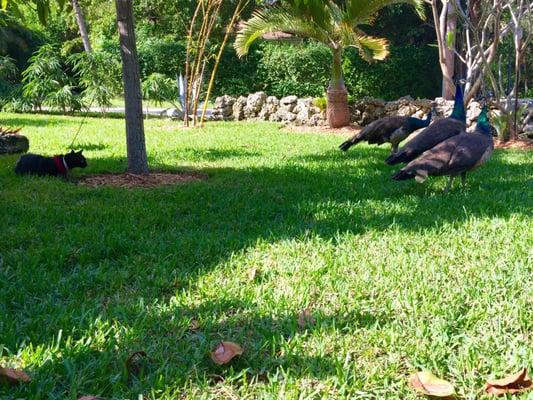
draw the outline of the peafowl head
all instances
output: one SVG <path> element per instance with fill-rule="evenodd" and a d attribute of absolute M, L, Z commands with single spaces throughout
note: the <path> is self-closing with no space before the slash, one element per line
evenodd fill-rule
<path fill-rule="evenodd" d="M 432 111 L 430 111 L 427 115 L 425 119 L 414 118 L 412 117 L 408 118 L 408 130 L 413 131 L 429 126 L 430 123 L 432 118 Z"/>
<path fill-rule="evenodd" d="M 481 133 L 491 135 L 490 123 L 488 113 L 488 107 L 484 105 L 477 119 L 476 130 L 477 131 Z"/>
<path fill-rule="evenodd" d="M 455 100 L 453 109 L 452 113 L 449 118 L 452 118 L 460 121 L 464 123 L 466 123 L 466 113 L 464 103 L 463 93 L 460 84 L 457 84 L 456 87 Z"/>

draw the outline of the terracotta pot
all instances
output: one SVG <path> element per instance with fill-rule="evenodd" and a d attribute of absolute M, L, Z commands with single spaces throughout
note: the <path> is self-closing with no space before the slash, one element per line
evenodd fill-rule
<path fill-rule="evenodd" d="M 347 92 L 346 89 L 328 89 L 327 94 L 328 99 L 327 110 L 327 117 L 328 123 L 331 128 L 338 128 L 343 127 L 348 125 L 350 121 L 350 114 L 348 104 Z"/>

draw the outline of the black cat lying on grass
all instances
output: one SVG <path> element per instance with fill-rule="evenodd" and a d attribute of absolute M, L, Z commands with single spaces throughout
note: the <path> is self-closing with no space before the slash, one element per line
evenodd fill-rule
<path fill-rule="evenodd" d="M 83 150 L 76 152 L 72 151 L 64 155 L 58 155 L 51 157 L 47 157 L 34 154 L 28 154 L 21 156 L 15 168 L 15 173 L 19 174 L 23 174 L 43 176 L 66 176 L 69 170 L 75 168 L 85 168 L 87 165 L 86 159 L 82 154 Z"/>

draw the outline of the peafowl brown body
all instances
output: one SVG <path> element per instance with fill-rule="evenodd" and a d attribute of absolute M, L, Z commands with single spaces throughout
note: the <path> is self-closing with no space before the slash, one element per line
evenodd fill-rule
<path fill-rule="evenodd" d="M 415 130 L 423 128 L 428 126 L 431 120 L 431 112 L 425 120 L 404 116 L 394 116 L 382 118 L 373 122 L 365 127 L 358 133 L 348 140 L 342 143 L 339 147 L 341 150 L 346 151 L 351 147 L 362 141 L 366 141 L 370 144 L 376 144 L 380 145 L 384 143 L 390 143 L 391 147 L 392 153 L 396 152 L 401 141 L 405 140 Z"/>
<path fill-rule="evenodd" d="M 390 165 L 401 163 L 408 163 L 416 158 L 426 151 L 432 148 L 442 142 L 452 137 L 457 135 L 466 130 L 466 113 L 464 105 L 462 90 L 457 84 L 454 107 L 452 113 L 449 117 L 436 121 L 420 133 L 397 152 L 386 159 L 386 163 Z"/>
<path fill-rule="evenodd" d="M 489 159 L 493 150 L 493 139 L 490 130 L 487 113 L 488 113 L 487 107 L 484 107 L 480 115 L 474 132 L 470 133 L 464 132 L 458 135 L 452 137 L 442 142 L 433 148 L 425 152 L 419 157 L 411 162 L 392 177 L 395 180 L 405 180 L 414 178 L 421 183 L 429 176 L 450 176 L 450 179 L 446 187 L 445 192 L 449 190 L 454 177 L 461 175 L 463 186 L 466 182 L 466 173 L 478 167 Z"/>

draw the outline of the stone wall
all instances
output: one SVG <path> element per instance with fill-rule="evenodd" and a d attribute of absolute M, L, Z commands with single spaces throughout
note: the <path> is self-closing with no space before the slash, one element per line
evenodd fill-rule
<path fill-rule="evenodd" d="M 298 98 L 294 96 L 289 96 L 279 99 L 273 96 L 268 96 L 263 92 L 259 92 L 237 98 L 226 95 L 216 98 L 213 113 L 213 120 L 254 120 L 279 122 L 297 125 L 316 126 L 327 125 L 325 112 L 313 104 L 313 98 Z M 436 118 L 441 118 L 450 115 L 453 108 L 453 101 L 447 101 L 442 98 L 431 100 L 426 99 L 416 100 L 408 96 L 394 101 L 385 101 L 373 98 L 363 98 L 350 105 L 351 121 L 359 125 L 364 126 L 380 118 L 393 115 L 410 116 L 421 118 L 427 114 L 433 107 L 436 111 Z M 471 126 L 476 119 L 481 110 L 481 104 L 473 100 L 469 105 L 467 111 L 467 125 Z M 520 100 L 529 108 L 524 117 L 524 122 L 528 122 L 526 130 L 533 134 L 533 100 Z M 494 109 L 491 113 L 498 113 Z"/>

